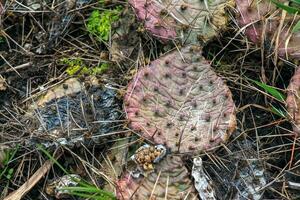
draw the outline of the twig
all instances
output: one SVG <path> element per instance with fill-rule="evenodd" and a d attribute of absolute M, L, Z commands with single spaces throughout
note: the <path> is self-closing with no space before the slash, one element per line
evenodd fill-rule
<path fill-rule="evenodd" d="M 49 160 L 47 160 L 31 177 L 29 180 L 24 183 L 21 187 L 4 198 L 4 200 L 21 200 L 23 196 L 31 190 L 45 175 L 51 168 L 53 164 L 53 161 Z M 61 154 L 57 157 L 59 157 L 63 154 Z"/>

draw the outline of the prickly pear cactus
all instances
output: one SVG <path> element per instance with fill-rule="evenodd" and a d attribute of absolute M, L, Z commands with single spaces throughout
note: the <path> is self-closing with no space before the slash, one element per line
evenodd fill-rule
<path fill-rule="evenodd" d="M 117 198 L 120 200 L 132 200 L 151 199 L 160 200 L 169 199 L 176 200 L 185 199 L 189 200 L 193 199 L 197 199 L 197 194 L 193 185 L 192 181 L 190 180 L 188 172 L 181 159 L 179 156 L 173 156 L 169 155 L 158 164 L 155 168 L 156 171 L 151 173 L 146 177 L 134 178 L 128 173 L 121 179 L 117 182 Z"/>
<path fill-rule="evenodd" d="M 142 137 L 153 141 L 157 144 L 162 144 L 170 148 L 171 152 L 190 153 L 195 153 L 201 151 L 210 149 L 222 142 L 226 141 L 235 128 L 236 122 L 234 111 L 235 107 L 231 93 L 221 78 L 216 75 L 212 70 L 209 64 L 201 55 L 201 48 L 193 46 L 187 46 L 178 51 L 176 50 L 161 57 L 153 62 L 147 67 L 141 68 L 129 85 L 125 99 L 125 110 L 130 123 L 131 128 L 141 133 Z"/>
<path fill-rule="evenodd" d="M 221 0 L 211 1 L 205 0 L 201 1 L 197 0 L 163 0 L 159 1 L 151 0 L 129 0 L 129 2 L 134 9 L 138 18 L 143 21 L 145 28 L 154 35 L 164 40 L 172 39 L 181 39 L 182 42 L 196 44 L 200 41 L 204 41 L 205 42 L 218 34 L 219 30 L 225 28 L 229 19 L 226 15 L 226 7 L 234 6 L 234 0 Z"/>
<path fill-rule="evenodd" d="M 101 86 L 95 77 L 87 77 L 89 79 L 82 82 L 75 78 L 70 78 L 48 90 L 45 95 L 34 100 L 25 117 L 31 122 L 28 128 L 32 134 L 31 137 L 33 142 L 36 140 L 41 141 L 47 146 L 56 144 L 72 146 L 78 142 L 92 141 L 96 143 L 101 141 L 101 135 L 110 132 L 112 132 L 117 124 L 112 122 L 120 118 L 119 106 L 115 91 Z"/>
<path fill-rule="evenodd" d="M 300 97 L 299 99 L 300 91 L 300 68 L 298 68 L 295 73 L 293 77 L 291 78 L 290 83 L 287 89 L 287 96 L 286 103 L 288 112 L 293 121 L 293 129 L 296 135 L 300 136 Z"/>
<path fill-rule="evenodd" d="M 258 45 L 264 45 L 266 50 L 272 50 L 281 57 L 287 58 L 291 58 L 300 59 L 300 32 L 292 33 L 292 30 L 295 24 L 300 18 L 300 17 L 296 17 L 292 14 L 283 14 L 281 9 L 277 9 L 275 5 L 269 1 L 260 1 L 236 0 L 237 9 L 239 13 L 237 17 L 237 21 L 241 27 L 245 27 L 245 34 L 249 39 L 251 41 Z"/>

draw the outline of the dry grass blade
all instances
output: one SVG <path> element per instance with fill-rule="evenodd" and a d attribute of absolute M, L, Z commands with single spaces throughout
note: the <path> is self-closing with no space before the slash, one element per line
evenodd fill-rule
<path fill-rule="evenodd" d="M 25 195 L 46 175 L 51 168 L 53 164 L 53 161 L 51 160 L 47 160 L 29 179 L 19 188 L 15 191 L 10 194 L 6 197 L 5 196 L 4 200 L 21 200 L 24 196 Z M 57 156 L 58 159 L 61 156 Z"/>

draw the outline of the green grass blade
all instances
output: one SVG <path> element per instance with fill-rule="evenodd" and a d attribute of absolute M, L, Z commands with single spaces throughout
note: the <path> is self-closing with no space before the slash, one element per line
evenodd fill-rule
<path fill-rule="evenodd" d="M 69 172 L 55 159 L 48 151 L 44 149 L 42 145 L 38 144 L 37 143 L 37 148 L 41 151 L 52 161 L 66 174 L 69 174 Z"/>
<path fill-rule="evenodd" d="M 69 194 L 80 197 L 87 199 L 100 200 L 116 200 L 116 198 L 114 197 L 105 196 L 100 194 L 101 195 L 97 194 L 86 194 L 78 192 L 70 192 Z"/>
<path fill-rule="evenodd" d="M 78 184 L 83 187 L 94 187 L 96 186 L 91 185 L 87 182 L 83 180 L 81 180 Z"/>
<path fill-rule="evenodd" d="M 275 87 L 267 85 L 267 84 L 257 81 L 249 79 L 250 80 L 252 81 L 265 90 L 265 92 L 269 93 L 272 96 L 279 101 L 285 101 L 286 97 L 286 96 L 275 88 Z"/>
<path fill-rule="evenodd" d="M 93 185 L 89 185 L 84 183 L 84 186 L 68 187 L 63 187 L 62 190 L 68 190 L 70 192 L 80 192 L 91 193 L 95 193 L 107 196 L 113 198 L 114 198 L 114 195 L 111 193 L 104 190 L 98 188 Z M 79 185 L 82 185 L 82 181 L 81 182 L 80 180 Z"/>
<path fill-rule="evenodd" d="M 81 187 L 62 187 L 61 190 L 67 190 L 71 192 L 71 191 L 82 192 L 92 193 L 96 193 L 103 192 L 99 189 L 94 187 L 87 187 L 89 188 Z"/>
<path fill-rule="evenodd" d="M 284 118 L 287 118 L 287 116 L 286 112 L 282 110 L 275 107 L 274 105 L 270 104 L 271 106 L 271 112 L 272 112 L 277 115 Z"/>
<path fill-rule="evenodd" d="M 292 31 L 292 33 L 298 32 L 300 29 L 300 19 L 293 28 Z M 300 0 L 299 0 L 299 1 L 300 1 Z"/>
<path fill-rule="evenodd" d="M 74 195 L 81 197 L 86 198 L 97 200 L 114 200 L 116 199 L 112 193 L 102 190 L 81 180 L 79 183 L 80 186 L 78 187 L 64 187 L 60 190 L 68 190 L 69 192 L 69 194 Z M 69 173 L 48 151 L 44 149 L 42 145 L 38 144 L 40 145 L 37 145 L 37 148 L 41 151 L 52 161 L 66 174 L 70 174 Z M 73 180 L 76 181 L 76 179 Z"/>
<path fill-rule="evenodd" d="M 300 0 L 292 0 L 290 1 L 298 4 L 300 4 Z"/>
<path fill-rule="evenodd" d="M 114 195 L 112 193 L 99 189 L 94 186 L 90 186 L 86 188 L 84 187 L 64 187 L 60 189 L 63 190 L 67 190 L 69 194 L 92 199 L 99 199 L 103 200 L 105 199 L 110 200 L 115 199 Z"/>
<path fill-rule="evenodd" d="M 296 14 L 294 13 L 300 12 L 300 9 L 293 7 L 285 5 L 275 0 L 271 0 L 276 6 L 286 11 L 291 14 Z"/>

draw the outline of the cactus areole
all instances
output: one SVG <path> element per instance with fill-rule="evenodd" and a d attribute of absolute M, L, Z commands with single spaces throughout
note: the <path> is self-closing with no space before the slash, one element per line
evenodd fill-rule
<path fill-rule="evenodd" d="M 298 68 L 293 76 L 290 81 L 290 83 L 287 89 L 288 90 L 287 95 L 286 103 L 288 112 L 293 121 L 293 128 L 294 132 L 298 137 L 300 134 L 300 96 L 299 98 L 300 92 L 300 68 Z"/>
<path fill-rule="evenodd" d="M 195 0 L 162 0 L 158 1 L 154 0 L 129 0 L 129 3 L 135 11 L 138 19 L 140 19 L 144 24 L 145 29 L 155 36 L 164 40 L 171 39 L 181 39 L 183 42 L 191 44 L 196 44 L 198 40 L 206 42 L 208 40 L 218 34 L 219 30 L 226 27 L 229 18 L 226 15 L 226 7 L 234 6 L 234 0 L 228 0 L 203 1 Z"/>
<path fill-rule="evenodd" d="M 130 127 L 141 134 L 145 138 L 152 141 L 157 144 L 162 144 L 168 147 L 172 152 L 187 153 L 194 153 L 210 149 L 222 142 L 226 141 L 235 128 L 236 124 L 236 120 L 234 112 L 235 106 L 230 91 L 221 78 L 217 76 L 208 63 L 201 55 L 201 48 L 194 46 L 188 46 L 167 54 L 152 62 L 150 66 L 141 68 L 129 85 L 125 99 L 125 110 L 130 123 Z"/>

